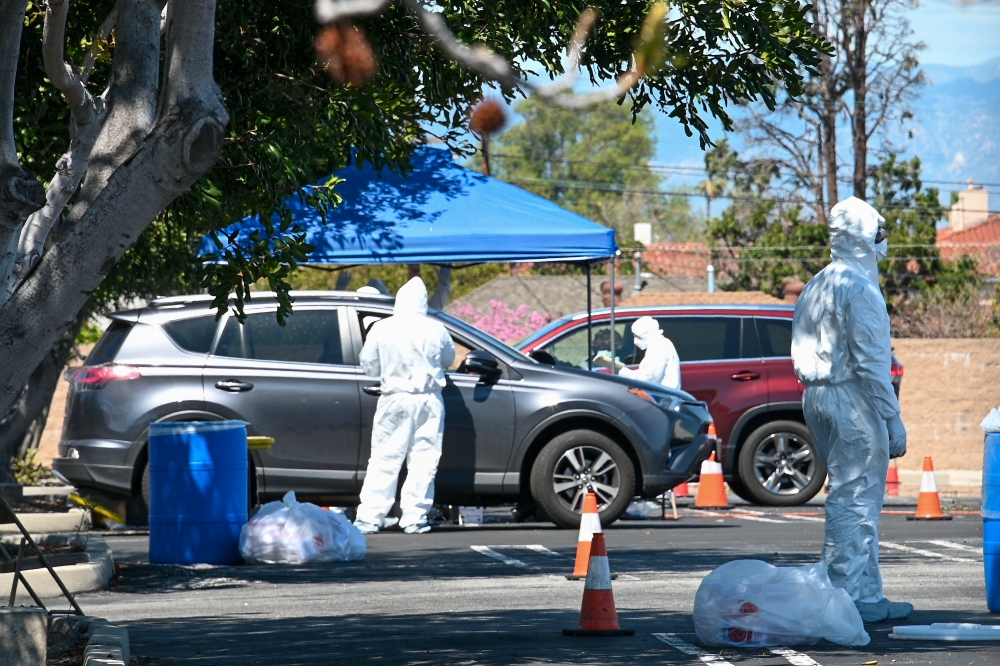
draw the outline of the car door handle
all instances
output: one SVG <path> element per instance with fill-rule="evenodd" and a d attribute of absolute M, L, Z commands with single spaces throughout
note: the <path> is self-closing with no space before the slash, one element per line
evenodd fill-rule
<path fill-rule="evenodd" d="M 254 384 L 231 379 L 229 380 L 221 380 L 215 383 L 216 388 L 224 391 L 236 393 L 249 391 L 254 388 Z"/>
<path fill-rule="evenodd" d="M 376 396 L 382 396 L 382 391 L 380 385 L 370 385 L 362 388 L 363 392 L 369 395 Z"/>
<path fill-rule="evenodd" d="M 760 374 L 752 371 L 745 370 L 736 373 L 731 376 L 731 379 L 737 381 L 750 381 L 755 380 L 760 378 Z"/>

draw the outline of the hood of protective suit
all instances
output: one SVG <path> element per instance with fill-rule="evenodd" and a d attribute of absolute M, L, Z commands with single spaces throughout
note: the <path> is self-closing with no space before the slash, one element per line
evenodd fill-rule
<path fill-rule="evenodd" d="M 394 315 L 426 315 L 428 310 L 428 293 L 425 285 L 420 277 L 414 277 L 399 289 L 395 298 Z"/>
<path fill-rule="evenodd" d="M 634 322 L 631 328 L 634 338 L 634 345 L 641 350 L 647 349 L 651 337 L 662 334 L 660 327 L 656 320 L 648 316 L 643 316 Z"/>
<path fill-rule="evenodd" d="M 885 256 L 888 241 L 883 241 L 876 246 L 875 238 L 879 228 L 884 224 L 884 218 L 869 204 L 853 196 L 836 204 L 831 211 L 829 221 L 830 242 L 833 260 L 860 264 L 865 270 L 873 281 L 878 282 L 878 270 L 877 263 L 880 255 Z"/>

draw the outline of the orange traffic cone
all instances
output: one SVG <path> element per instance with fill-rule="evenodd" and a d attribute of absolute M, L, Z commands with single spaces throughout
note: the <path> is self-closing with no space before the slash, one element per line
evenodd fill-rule
<path fill-rule="evenodd" d="M 722 472 L 722 465 L 716 461 L 715 452 L 712 452 L 708 460 L 702 463 L 695 508 L 729 508 Z"/>
<path fill-rule="evenodd" d="M 931 456 L 925 457 L 916 513 L 914 517 L 908 517 L 908 520 L 951 520 L 952 516 L 946 516 L 942 513 Z"/>
<path fill-rule="evenodd" d="M 899 497 L 899 488 L 900 484 L 898 472 L 898 467 L 894 464 L 888 468 L 888 472 L 886 486 L 888 495 L 892 497 Z"/>
<path fill-rule="evenodd" d="M 691 497 L 690 489 L 686 481 L 672 489 L 676 497 Z"/>
<path fill-rule="evenodd" d="M 603 533 L 597 532 L 593 538 L 588 573 L 585 586 L 578 629 L 564 629 L 562 634 L 570 636 L 619 636 L 634 635 L 634 630 L 619 628 L 612 588 L 609 563 Z"/>
<path fill-rule="evenodd" d="M 565 578 L 572 580 L 579 580 L 587 577 L 591 551 L 591 546 L 594 535 L 602 533 L 597 504 L 596 493 L 586 493 L 584 500 L 583 512 L 581 519 L 575 565 L 573 573 Z"/>

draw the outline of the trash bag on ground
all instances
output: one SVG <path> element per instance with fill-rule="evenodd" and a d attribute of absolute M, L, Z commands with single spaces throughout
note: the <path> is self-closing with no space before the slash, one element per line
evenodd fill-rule
<path fill-rule="evenodd" d="M 993 408 L 981 423 L 980 428 L 987 434 L 991 434 L 1000 433 L 1000 409 Z"/>
<path fill-rule="evenodd" d="M 296 500 L 294 491 L 288 491 L 282 500 L 266 504 L 242 527 L 239 541 L 240 551 L 248 564 L 301 564 L 305 563 L 350 561 L 364 558 L 366 554 L 366 544 L 364 535 L 340 513 L 331 512 L 309 503 L 300 503 Z"/>
<path fill-rule="evenodd" d="M 646 500 L 639 500 L 631 503 L 622 517 L 629 519 L 647 519 L 654 516 L 658 518 L 662 511 L 661 505 L 657 502 Z"/>
<path fill-rule="evenodd" d="M 701 641 L 708 645 L 746 647 L 814 644 L 823 639 L 842 645 L 856 646 L 867 645 L 870 640 L 858 611 L 847 591 L 832 586 L 824 562 L 802 567 L 776 567 L 759 560 L 737 560 L 721 566 L 704 578 L 695 597 L 693 617 L 696 633 Z"/>

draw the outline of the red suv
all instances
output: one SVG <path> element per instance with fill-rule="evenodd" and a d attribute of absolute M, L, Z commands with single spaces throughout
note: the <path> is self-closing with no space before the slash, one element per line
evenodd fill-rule
<path fill-rule="evenodd" d="M 649 306 L 615 309 L 615 355 L 625 364 L 634 367 L 641 361 L 643 352 L 635 348 L 630 326 L 639 317 L 649 315 L 658 320 L 665 336 L 673 342 L 681 361 L 682 389 L 708 404 L 719 434 L 719 456 L 726 480 L 734 492 L 747 501 L 776 506 L 800 505 L 812 498 L 822 487 L 826 473 L 804 421 L 801 399 L 804 388 L 795 375 L 790 355 L 793 306 L 705 305 L 697 306 Z M 589 351 L 586 312 L 560 318 L 516 345 L 523 353 L 543 352 L 551 356 L 557 365 L 588 369 L 588 356 L 610 348 L 610 310 L 594 311 Z M 892 379 L 897 395 L 903 371 L 901 364 L 893 356 Z"/>

